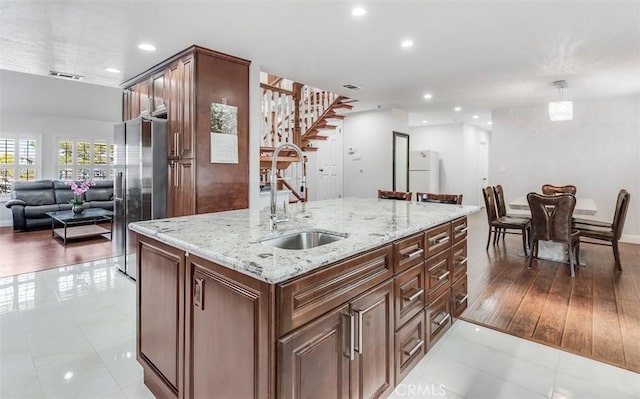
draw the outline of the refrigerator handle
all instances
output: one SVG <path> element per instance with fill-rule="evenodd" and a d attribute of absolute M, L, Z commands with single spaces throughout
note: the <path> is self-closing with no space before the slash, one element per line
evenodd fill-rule
<path fill-rule="evenodd" d="M 122 172 L 118 172 L 115 177 L 114 188 L 114 196 L 116 200 L 122 200 L 123 198 L 123 174 Z"/>

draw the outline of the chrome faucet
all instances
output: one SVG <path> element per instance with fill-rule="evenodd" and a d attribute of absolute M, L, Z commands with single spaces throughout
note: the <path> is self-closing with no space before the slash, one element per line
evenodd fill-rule
<path fill-rule="evenodd" d="M 276 206 L 277 176 L 276 178 L 277 157 L 280 151 L 284 148 L 288 147 L 296 151 L 297 154 L 301 163 L 301 167 L 302 171 L 301 176 L 301 181 L 300 192 L 304 194 L 305 186 L 304 167 L 302 163 L 304 160 L 302 152 L 300 148 L 294 144 L 290 143 L 282 143 L 275 148 L 273 155 L 272 164 L 271 166 L 270 187 L 270 231 L 275 231 L 279 223 L 287 221 L 286 212 L 286 201 L 284 206 L 285 212 L 283 219 L 278 219 L 277 215 Z"/>

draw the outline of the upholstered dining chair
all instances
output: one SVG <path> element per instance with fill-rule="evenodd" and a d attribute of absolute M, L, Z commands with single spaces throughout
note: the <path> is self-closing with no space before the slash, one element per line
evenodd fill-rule
<path fill-rule="evenodd" d="M 438 203 L 457 204 L 461 205 L 463 198 L 463 194 L 444 194 L 424 193 L 418 192 L 416 196 L 416 200 L 420 202 L 431 202 Z"/>
<path fill-rule="evenodd" d="M 488 241 L 487 242 L 486 250 L 488 250 L 492 232 L 494 235 L 494 246 L 497 242 L 498 235 L 502 233 L 515 234 L 521 234 L 524 253 L 527 254 L 527 240 L 531 225 L 530 219 L 526 218 L 519 218 L 507 216 L 498 217 L 496 209 L 495 198 L 493 187 L 489 186 L 482 190 L 483 194 L 489 227 Z M 520 230 L 520 232 L 511 232 L 508 230 Z"/>
<path fill-rule="evenodd" d="M 533 258 L 538 256 L 538 246 L 540 240 L 564 243 L 568 245 L 569 260 L 571 277 L 575 277 L 575 265 L 579 250 L 579 232 L 575 230 L 572 221 L 572 217 L 576 202 L 576 197 L 572 194 L 543 195 L 536 193 L 528 193 L 527 198 L 531 212 L 531 250 L 529 254 L 528 267 L 531 268 Z"/>
<path fill-rule="evenodd" d="M 378 190 L 378 198 L 381 199 L 389 199 L 402 200 L 411 201 L 412 199 L 412 192 L 400 192 L 392 191 Z"/>
<path fill-rule="evenodd" d="M 593 220 L 576 218 L 573 218 L 574 226 L 580 233 L 580 242 L 589 244 L 604 245 L 612 246 L 613 250 L 615 265 L 618 270 L 622 272 L 618 243 L 622 233 L 630 200 L 630 195 L 625 189 L 621 189 L 618 194 L 613 221 L 610 223 Z M 589 240 L 582 240 L 587 237 Z"/>
<path fill-rule="evenodd" d="M 549 184 L 544 184 L 541 189 L 543 194 L 547 195 L 551 195 L 567 193 L 571 194 L 576 195 L 577 189 L 575 185 L 556 186 Z"/>

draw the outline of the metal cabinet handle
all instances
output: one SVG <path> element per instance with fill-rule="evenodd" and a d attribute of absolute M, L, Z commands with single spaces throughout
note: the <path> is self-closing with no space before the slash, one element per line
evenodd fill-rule
<path fill-rule="evenodd" d="M 194 307 L 201 309 L 199 310 L 204 310 L 204 278 L 194 277 L 194 294 L 193 299 Z"/>
<path fill-rule="evenodd" d="M 445 243 L 449 241 L 449 236 L 447 236 L 445 237 L 440 239 L 434 238 L 430 240 L 430 242 L 433 246 L 434 245 Z"/>
<path fill-rule="evenodd" d="M 362 355 L 363 353 L 363 325 L 362 327 L 363 321 L 363 311 L 356 311 L 356 312 L 358 316 L 358 345 L 357 352 Z"/>
<path fill-rule="evenodd" d="M 413 258 L 418 256 L 425 252 L 423 248 L 420 248 L 408 254 L 405 254 L 405 257 L 408 258 Z"/>
<path fill-rule="evenodd" d="M 415 288 L 415 292 L 411 295 L 410 296 L 403 294 L 403 299 L 409 302 L 412 302 L 421 296 L 424 292 L 425 291 L 421 288 Z"/>
<path fill-rule="evenodd" d="M 406 349 L 404 352 L 404 354 L 410 357 L 412 356 L 419 350 L 423 347 L 424 343 L 425 342 L 421 339 L 418 339 L 416 344 L 412 349 L 407 351 Z"/>
<path fill-rule="evenodd" d="M 432 279 L 436 280 L 441 281 L 447 277 L 451 273 L 448 271 L 443 271 L 443 273 L 439 276 L 432 276 Z"/>
<path fill-rule="evenodd" d="M 355 344 L 355 316 L 352 314 L 349 315 L 350 321 L 350 337 L 349 352 L 349 356 L 350 360 L 354 360 Z"/>
<path fill-rule="evenodd" d="M 465 226 L 462 227 L 464 228 L 459 229 L 455 229 L 454 232 L 459 234 L 464 233 L 468 230 L 468 228 L 465 224 Z"/>
<path fill-rule="evenodd" d="M 449 313 L 440 313 L 441 316 L 442 314 L 442 318 L 439 320 L 435 320 L 434 318 L 433 324 L 440 326 L 446 323 L 450 318 L 451 317 Z"/>
<path fill-rule="evenodd" d="M 461 304 L 467 301 L 468 297 L 468 296 L 465 292 L 462 297 L 459 299 L 456 298 L 456 304 L 460 305 Z"/>
<path fill-rule="evenodd" d="M 456 263 L 461 265 L 466 263 L 468 259 L 468 257 L 464 257 L 463 259 L 459 260 L 456 261 Z"/>
<path fill-rule="evenodd" d="M 174 135 L 174 147 L 175 155 L 178 156 L 180 155 L 179 148 L 179 132 L 175 132 Z"/>

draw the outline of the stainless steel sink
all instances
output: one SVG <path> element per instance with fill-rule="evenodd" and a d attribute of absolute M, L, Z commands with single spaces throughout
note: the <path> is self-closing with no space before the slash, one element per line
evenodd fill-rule
<path fill-rule="evenodd" d="M 287 234 L 281 236 L 270 238 L 266 238 L 259 241 L 261 244 L 282 249 L 295 250 L 299 250 L 308 249 L 331 243 L 337 241 L 347 238 L 348 234 L 341 233 L 318 230 L 307 230 L 299 232 Z"/>

